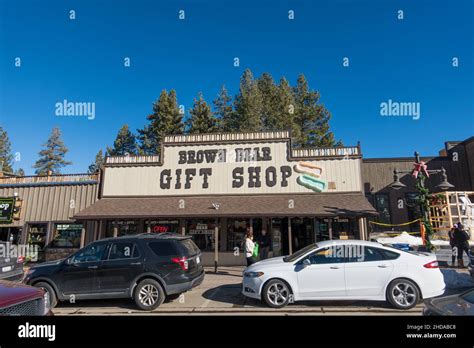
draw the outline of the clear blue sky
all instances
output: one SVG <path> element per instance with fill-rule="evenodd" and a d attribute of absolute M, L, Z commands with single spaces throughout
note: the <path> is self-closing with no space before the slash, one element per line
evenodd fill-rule
<path fill-rule="evenodd" d="M 135 0 L 84 0 L 50 1 L 0 0 L 0 123 L 10 135 L 13 152 L 21 152 L 21 160 L 14 168 L 22 167 L 30 175 L 38 152 L 54 126 L 61 127 L 64 140 L 70 151 L 67 158 L 75 163 L 63 170 L 69 173 L 85 171 L 99 149 L 111 144 L 122 124 L 127 123 L 134 129 L 142 127 L 154 101 L 162 89 L 176 89 L 179 103 L 189 108 L 198 92 L 202 91 L 206 100 L 212 101 L 223 83 L 233 94 L 237 91 L 239 78 L 245 68 L 250 68 L 256 76 L 268 71 L 276 80 L 285 75 L 293 85 L 299 73 L 305 73 L 311 87 L 321 92 L 323 102 L 333 115 L 331 125 L 336 137 L 349 146 L 360 140 L 365 157 L 411 156 L 415 149 L 426 155 L 436 155 L 445 140 L 462 140 L 474 134 L 473 43 L 473 0 L 383 0 L 361 1 L 354 0 L 220 1 L 186 0 L 153 1 Z M 55 103 L 62 100 L 96 102 L 96 120 L 55 116 Z M 388 118 L 380 116 L 380 103 L 389 100 L 421 103 L 421 118 L 417 121 L 410 118 Z M 123 67 L 123 57 L 131 57 L 131 68 Z M 350 68 L 342 67 L 342 57 L 350 57 Z M 459 68 L 451 67 L 452 57 L 459 57 Z M 186 19 L 180 22 L 177 12 L 185 9 Z M 241 67 L 233 67 L 233 57 L 240 57 Z M 405 20 L 397 20 L 398 9 L 404 10 Z M 21 57 L 22 68 L 14 67 L 15 57 Z M 69 10 L 76 10 L 76 20 L 69 20 Z M 295 10 L 295 20 L 288 20 L 288 10 Z"/>

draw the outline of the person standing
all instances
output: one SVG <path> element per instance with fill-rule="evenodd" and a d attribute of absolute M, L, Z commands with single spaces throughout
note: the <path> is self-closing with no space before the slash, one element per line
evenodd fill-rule
<path fill-rule="evenodd" d="M 455 242 L 454 236 L 454 232 L 457 227 L 457 224 L 454 224 L 453 228 L 448 232 L 449 242 L 452 252 L 452 257 L 451 255 L 452 263 L 452 267 L 455 267 L 455 262 L 457 254 L 457 248 Z"/>
<path fill-rule="evenodd" d="M 462 268 L 464 267 L 463 256 L 464 252 L 466 253 L 469 258 L 469 240 L 470 238 L 468 234 L 464 229 L 462 224 L 458 223 L 456 228 L 454 232 L 454 241 L 457 248 L 457 250 L 458 266 Z"/>
<path fill-rule="evenodd" d="M 252 231 L 248 228 L 247 229 L 245 243 L 244 247 L 247 264 L 247 267 L 256 262 L 253 256 L 254 248 L 255 248 L 255 244 L 253 241 L 253 235 Z"/>
<path fill-rule="evenodd" d="M 270 241 L 270 236 L 267 234 L 265 229 L 262 229 L 260 238 L 259 238 L 260 258 L 262 260 L 267 259 L 269 254 L 271 239 Z"/>

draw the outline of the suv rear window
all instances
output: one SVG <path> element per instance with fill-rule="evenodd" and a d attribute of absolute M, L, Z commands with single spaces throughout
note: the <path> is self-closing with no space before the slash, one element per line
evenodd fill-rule
<path fill-rule="evenodd" d="M 157 242 L 152 242 L 148 244 L 148 245 L 155 255 L 160 256 L 178 256 L 178 252 L 175 243 L 171 241 L 155 241 Z"/>
<path fill-rule="evenodd" d="M 199 253 L 200 250 L 199 249 L 195 243 L 190 239 L 182 239 L 184 240 L 180 240 L 179 243 L 181 247 L 181 249 L 185 256 L 193 256 Z"/>

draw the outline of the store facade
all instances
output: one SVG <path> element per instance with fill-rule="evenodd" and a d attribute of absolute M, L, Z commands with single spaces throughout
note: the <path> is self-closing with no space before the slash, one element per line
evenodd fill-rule
<path fill-rule="evenodd" d="M 92 240 L 94 235 L 86 233 L 96 228 L 95 223 L 76 221 L 71 217 L 76 213 L 92 205 L 98 198 L 99 176 L 86 174 L 27 176 L 18 177 L 0 174 L 0 201 L 8 205 L 8 210 L 3 211 L 0 220 L 0 242 L 8 242 L 16 245 L 23 244 L 37 247 L 37 261 L 53 260 L 67 256 Z"/>
<path fill-rule="evenodd" d="M 203 262 L 208 265 L 244 265 L 244 256 L 241 248 L 247 227 L 252 229 L 256 240 L 260 238 L 262 230 L 266 230 L 271 240 L 270 255 L 276 256 L 291 253 L 311 243 L 328 239 L 367 239 L 366 218 L 377 213 L 364 196 L 361 172 L 362 155 L 359 146 L 304 149 L 293 149 L 289 132 L 260 132 L 256 133 L 228 133 L 167 136 L 161 144 L 161 156 L 134 156 L 108 157 L 101 173 L 102 180 L 99 201 L 73 215 L 77 222 L 97 224 L 97 239 L 129 234 L 173 232 L 191 236 L 203 252 Z"/>

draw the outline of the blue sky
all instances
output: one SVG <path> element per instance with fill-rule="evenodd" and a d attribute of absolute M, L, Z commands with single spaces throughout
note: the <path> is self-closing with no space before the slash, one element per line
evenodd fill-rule
<path fill-rule="evenodd" d="M 68 173 L 85 172 L 98 150 L 112 143 L 120 126 L 127 122 L 133 130 L 142 127 L 154 101 L 162 89 L 176 89 L 179 103 L 189 108 L 198 92 L 202 91 L 206 100 L 212 101 L 223 83 L 233 94 L 237 91 L 239 78 L 245 68 L 250 68 L 256 76 L 268 71 L 277 80 L 284 75 L 293 85 L 299 72 L 305 74 L 311 87 L 321 92 L 323 102 L 333 115 L 331 126 L 335 136 L 347 145 L 354 145 L 360 139 L 364 157 L 411 156 L 415 149 L 426 155 L 435 155 L 446 140 L 462 140 L 474 134 L 473 41 L 473 0 L 434 1 L 430 0 L 362 0 L 214 1 L 192 0 L 147 1 L 141 0 L 86 0 L 50 1 L 0 0 L 0 123 L 10 135 L 13 151 L 21 153 L 21 161 L 14 164 L 31 174 L 40 149 L 54 126 L 60 126 L 66 144 L 70 149 L 67 158 L 74 163 L 63 170 Z M 420 102 L 421 114 L 419 121 L 406 117 L 381 117 L 379 104 L 389 99 L 402 102 Z M 55 117 L 55 103 L 64 100 L 96 103 L 96 117 L 93 121 L 83 117 Z M 131 68 L 123 67 L 123 57 L 131 57 Z M 350 58 L 350 67 L 342 67 L 343 56 Z M 178 20 L 178 10 L 185 10 L 186 20 Z M 76 10 L 76 20 L 69 20 L 69 10 Z M 295 10 L 295 20 L 288 20 L 288 10 Z M 397 10 L 404 10 L 404 20 L 397 20 Z M 233 67 L 233 57 L 240 57 L 240 67 Z M 459 67 L 453 68 L 452 57 L 459 57 Z M 21 57 L 21 68 L 15 67 L 15 57 Z"/>

